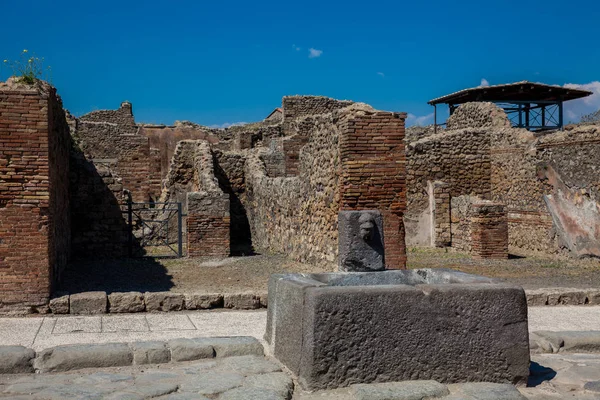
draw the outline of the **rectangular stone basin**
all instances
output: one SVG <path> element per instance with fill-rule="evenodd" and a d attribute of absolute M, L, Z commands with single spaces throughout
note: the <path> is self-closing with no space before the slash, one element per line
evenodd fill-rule
<path fill-rule="evenodd" d="M 445 269 L 418 269 L 356 273 L 288 274 L 272 275 L 269 282 L 267 329 L 265 336 L 273 355 L 296 375 L 301 386 L 306 390 L 329 389 L 359 383 L 431 379 L 446 383 L 478 381 L 519 384 L 525 383 L 529 374 L 529 351 L 526 296 L 522 288 L 487 278 Z"/>

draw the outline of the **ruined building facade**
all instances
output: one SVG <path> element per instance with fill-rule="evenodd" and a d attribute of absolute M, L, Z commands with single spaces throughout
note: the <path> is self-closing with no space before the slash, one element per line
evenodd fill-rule
<path fill-rule="evenodd" d="M 169 126 L 140 124 L 135 121 L 131 104 L 124 101 L 118 109 L 95 111 L 77 118 L 64 111 L 55 90 L 48 86 L 28 87 L 10 81 L 0 87 L 0 154 L 0 312 L 43 312 L 64 267 L 71 258 L 126 256 L 133 237 L 126 212 L 129 202 L 150 204 L 150 212 L 160 213 L 164 203 L 182 203 L 187 256 L 222 256 L 260 252 L 283 252 L 298 260 L 318 264 L 333 270 L 337 263 L 337 223 L 339 210 L 378 209 L 383 213 L 387 268 L 402 268 L 406 265 L 403 219 L 406 202 L 404 127 L 405 114 L 378 111 L 364 104 L 311 96 L 285 97 L 277 117 L 258 123 L 224 129 L 213 129 L 185 122 Z M 157 234 L 133 219 L 139 232 L 149 235 Z"/>
<path fill-rule="evenodd" d="M 448 121 L 447 128 L 435 134 L 431 129 L 407 135 L 407 159 L 408 203 L 405 217 L 407 245 L 412 246 L 448 246 L 479 255 L 480 240 L 487 240 L 489 248 L 505 240 L 504 258 L 510 251 L 526 254 L 530 253 L 561 254 L 576 256 L 600 256 L 600 213 L 598 196 L 600 160 L 600 125 L 570 125 L 562 131 L 531 132 L 524 129 L 512 128 L 502 109 L 490 103 L 467 103 L 457 109 Z M 487 224 L 489 233 L 485 235 L 478 234 L 482 223 Z"/>

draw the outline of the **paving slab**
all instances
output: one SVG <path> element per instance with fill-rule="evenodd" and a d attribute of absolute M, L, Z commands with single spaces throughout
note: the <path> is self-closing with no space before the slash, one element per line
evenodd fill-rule
<path fill-rule="evenodd" d="M 149 314 L 145 316 L 148 323 L 150 331 L 154 332 L 161 331 L 195 330 L 196 328 L 185 313 L 173 313 L 169 314 Z"/>
<path fill-rule="evenodd" d="M 550 307 L 546 306 L 528 307 L 529 331 L 579 331 L 600 330 L 600 306 L 585 306 L 558 306 Z"/>
<path fill-rule="evenodd" d="M 0 318 L 0 345 L 19 345 L 28 347 L 32 346 L 35 338 L 44 320 L 43 316 L 34 318 Z"/>
<path fill-rule="evenodd" d="M 80 332 L 85 333 L 100 333 L 102 330 L 102 318 L 99 316 L 95 316 L 91 317 L 69 317 L 57 318 L 56 317 L 52 334 L 60 334 Z"/>
<path fill-rule="evenodd" d="M 102 332 L 150 332 L 150 327 L 144 315 L 121 315 L 117 316 L 102 316 Z"/>

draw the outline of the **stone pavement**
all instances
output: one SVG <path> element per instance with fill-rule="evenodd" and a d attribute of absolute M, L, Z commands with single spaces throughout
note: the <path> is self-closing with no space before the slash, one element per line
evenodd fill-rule
<path fill-rule="evenodd" d="M 251 355 L 173 364 L 138 367 L 115 368 L 68 373 L 16 375 L 0 375 L 0 398 L 21 399 L 46 399 L 50 400 L 77 399 L 135 400 L 150 398 L 177 400 L 189 399 L 206 400 L 217 398 L 221 400 L 286 400 L 290 398 L 294 387 L 291 377 L 282 371 L 278 364 L 261 356 Z"/>
<path fill-rule="evenodd" d="M 38 351 L 59 345 L 68 344 L 123 342 L 162 340 L 181 338 L 232 336 L 253 336 L 262 341 L 266 323 L 266 311 L 209 311 L 131 314 L 87 316 L 57 316 L 10 318 L 0 318 L 0 345 L 22 345 Z"/>
<path fill-rule="evenodd" d="M 37 351 L 50 347 L 65 344 L 123 342 L 155 340 L 167 340 L 173 338 L 209 337 L 220 336 L 253 336 L 262 341 L 266 323 L 266 310 L 244 311 L 216 310 L 183 312 L 82 316 L 51 316 L 14 318 L 10 317 L 0 318 L 0 345 L 20 345 L 32 348 Z M 600 306 L 554 306 L 529 307 L 529 330 L 571 331 L 592 330 L 600 331 Z"/>

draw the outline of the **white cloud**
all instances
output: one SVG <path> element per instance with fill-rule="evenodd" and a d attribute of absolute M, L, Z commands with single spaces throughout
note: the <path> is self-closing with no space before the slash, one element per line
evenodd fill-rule
<path fill-rule="evenodd" d="M 292 47 L 294 50 L 299 51 L 301 50 L 301 47 L 297 46 L 294 44 L 293 43 Z"/>
<path fill-rule="evenodd" d="M 600 81 L 593 81 L 593 82 L 582 84 L 577 84 L 569 83 L 564 85 L 564 87 L 569 88 L 585 90 L 592 92 L 593 94 L 585 98 L 569 101 L 564 103 L 565 116 L 567 117 L 565 123 L 578 121 L 582 115 L 590 114 L 600 109 Z"/>
<path fill-rule="evenodd" d="M 382 72 L 377 72 L 377 76 L 378 75 L 382 77 L 385 77 L 385 74 Z"/>
<path fill-rule="evenodd" d="M 317 58 L 321 56 L 323 52 L 324 51 L 312 48 L 309 48 L 309 53 L 308 57 L 311 58 Z"/>
<path fill-rule="evenodd" d="M 416 116 L 415 114 L 409 113 L 408 113 L 407 117 L 406 122 L 408 126 L 424 126 L 428 125 L 433 124 L 433 121 L 434 113 L 432 113 L 422 116 Z"/>
<path fill-rule="evenodd" d="M 488 79 L 482 78 L 480 83 L 479 87 L 485 87 L 490 86 L 489 82 L 486 80 Z"/>
<path fill-rule="evenodd" d="M 222 124 L 214 124 L 209 126 L 209 128 L 221 129 L 228 128 L 234 126 L 236 126 L 248 124 L 247 122 L 236 122 L 232 123 L 226 122 Z"/>

